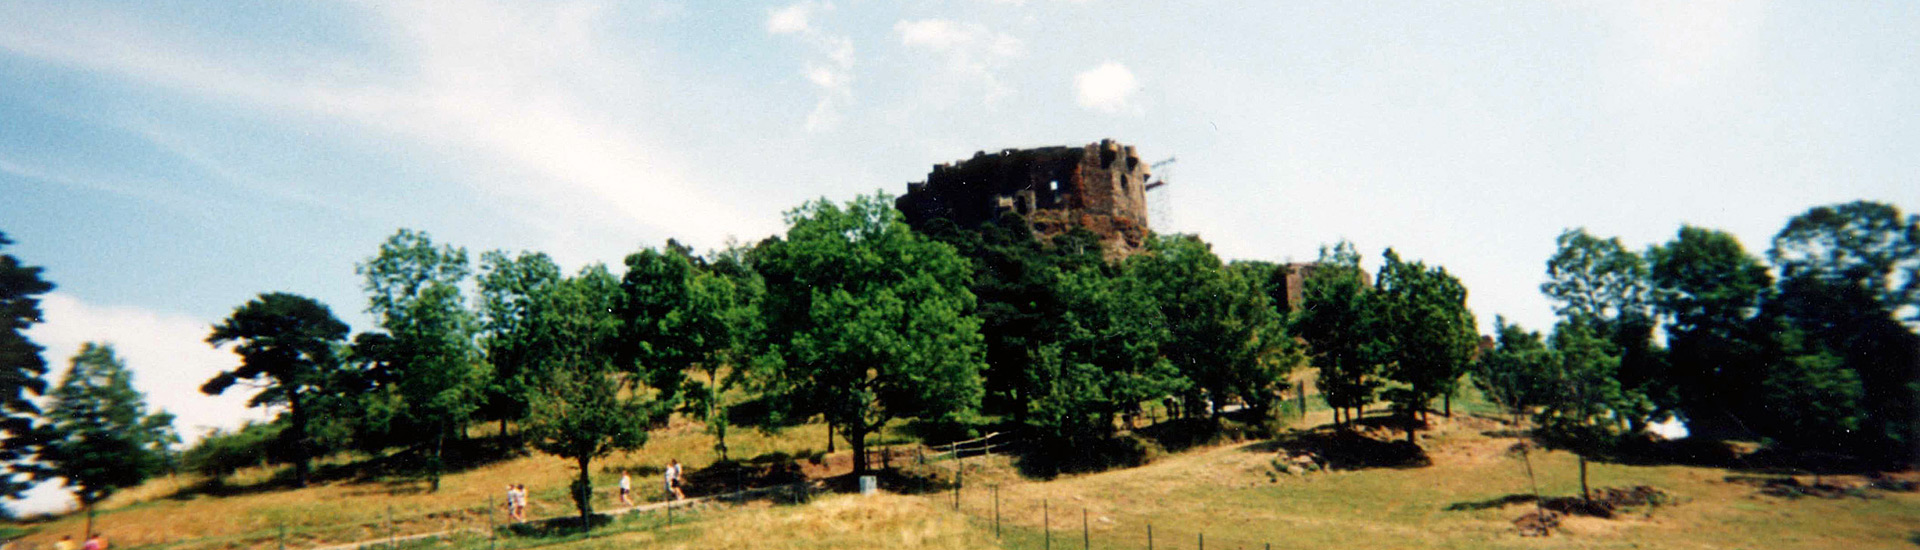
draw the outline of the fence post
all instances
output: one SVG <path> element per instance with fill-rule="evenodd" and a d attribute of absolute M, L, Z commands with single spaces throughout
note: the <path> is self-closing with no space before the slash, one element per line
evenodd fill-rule
<path fill-rule="evenodd" d="M 1197 550 L 1204 550 L 1204 532 L 1198 534 L 1198 543 Z"/>
<path fill-rule="evenodd" d="M 1148 550 L 1153 550 L 1154 546 L 1153 539 L 1153 532 L 1151 523 L 1149 522 L 1147 525 L 1147 544 Z"/>
<path fill-rule="evenodd" d="M 1043 499 L 1043 527 L 1045 546 L 1047 550 L 1051 550 L 1050 512 L 1049 503 Z"/>
<path fill-rule="evenodd" d="M 1083 550 L 1090 550 L 1090 532 L 1088 520 L 1088 514 L 1087 509 L 1083 506 Z"/>
<path fill-rule="evenodd" d="M 287 531 L 284 522 L 279 527 L 279 550 L 285 550 L 286 546 L 286 536 Z"/>
<path fill-rule="evenodd" d="M 495 523 L 494 508 L 494 497 L 489 494 L 488 501 L 487 511 L 489 542 L 488 550 L 493 550 L 497 543 L 497 533 L 498 529 Z"/>
<path fill-rule="evenodd" d="M 397 541 L 395 540 L 397 533 L 393 521 L 393 514 L 391 504 L 387 511 L 387 520 L 389 531 L 389 548 L 397 548 Z"/>
<path fill-rule="evenodd" d="M 994 524 L 994 531 L 996 539 L 1001 538 L 1000 519 L 1000 512 L 998 494 L 998 484 L 992 485 Z"/>

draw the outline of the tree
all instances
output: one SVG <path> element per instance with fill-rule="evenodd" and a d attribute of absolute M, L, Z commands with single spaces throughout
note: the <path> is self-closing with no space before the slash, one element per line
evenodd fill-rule
<path fill-rule="evenodd" d="M 1056 290 L 1060 319 L 1044 329 L 1053 339 L 1036 350 L 1034 379 L 1028 386 L 1045 389 L 1028 402 L 1027 422 L 1050 444 L 1075 445 L 1112 434 L 1116 416 L 1134 411 L 1144 401 L 1170 395 L 1183 389 L 1188 382 L 1159 351 L 1170 336 L 1158 305 L 1140 281 L 1130 276 L 1112 276 L 1090 267 L 1059 274 Z"/>
<path fill-rule="evenodd" d="M 1497 347 L 1479 357 L 1472 365 L 1472 382 L 1486 397 L 1517 417 L 1521 417 L 1550 398 L 1552 391 L 1550 370 L 1552 357 L 1538 332 L 1528 331 L 1516 324 L 1508 324 L 1503 317 L 1496 316 Z"/>
<path fill-rule="evenodd" d="M 1106 266 L 1097 235 L 1078 227 L 1044 241 L 1035 237 L 1023 216 L 1010 212 L 972 228 L 962 228 L 945 219 L 930 220 L 923 232 L 928 238 L 954 246 L 969 262 L 974 276 L 970 289 L 976 297 L 987 366 L 984 373 L 982 413 L 1010 416 L 1017 425 L 1027 423 L 1032 401 L 1053 391 L 1044 376 L 1036 374 L 1037 349 L 1051 341 L 1045 325 L 1059 322 L 1055 291 L 1059 273 Z"/>
<path fill-rule="evenodd" d="M 971 276 L 967 263 L 952 247 L 910 232 L 885 194 L 858 197 L 843 207 L 821 199 L 787 213 L 789 228 L 784 239 L 772 238 L 756 250 L 754 262 L 766 279 L 767 292 L 762 311 L 767 323 L 755 369 L 772 400 L 788 419 L 823 415 L 830 424 L 840 427 L 855 449 L 855 472 L 867 472 L 866 437 L 894 418 L 929 418 L 973 409 L 980 400 L 981 340 L 978 320 L 969 315 L 975 300 L 966 287 Z"/>
<path fill-rule="evenodd" d="M 297 485 L 304 487 L 309 482 L 311 450 L 307 429 L 311 412 L 307 405 L 314 395 L 326 392 L 331 370 L 339 368 L 341 361 L 335 354 L 336 348 L 344 344 L 349 327 L 335 318 L 327 306 L 307 297 L 278 292 L 263 294 L 236 309 L 232 315 L 214 327 L 206 342 L 216 347 L 238 342 L 233 351 L 242 357 L 242 364 L 235 369 L 221 372 L 201 386 L 202 393 L 218 396 L 236 383 L 247 382 L 260 388 L 248 404 L 255 407 L 286 405 L 289 421 L 286 436 L 293 451 Z"/>
<path fill-rule="evenodd" d="M 1920 288 L 1920 214 L 1903 217 L 1899 208 L 1884 203 L 1857 201 L 1839 205 L 1816 207 L 1792 219 L 1774 238 L 1768 256 L 1779 270 L 1782 280 L 1809 277 L 1833 283 L 1849 284 L 1871 291 L 1879 305 L 1893 311 L 1905 309 L 1910 321 L 1920 319 Z"/>
<path fill-rule="evenodd" d="M 1191 235 L 1175 236 L 1157 236 L 1149 242 L 1148 253 L 1129 258 L 1126 270 L 1143 282 L 1144 289 L 1157 299 L 1171 338 L 1161 351 L 1190 383 L 1186 396 L 1188 404 L 1213 403 L 1208 413 L 1216 416 L 1228 401 L 1236 398 L 1261 413 L 1271 404 L 1275 389 L 1298 362 L 1287 355 L 1291 341 L 1259 281 L 1223 264 L 1206 243 Z"/>
<path fill-rule="evenodd" d="M 1360 268 L 1358 255 L 1350 243 L 1343 241 L 1331 247 L 1322 247 L 1319 261 L 1303 283 L 1302 307 L 1293 320 L 1294 332 L 1307 343 L 1312 364 L 1319 368 L 1317 385 L 1323 397 L 1334 410 L 1336 423 L 1342 423 L 1342 412 L 1346 411 L 1346 420 L 1353 420 L 1357 411 L 1372 401 L 1379 384 L 1377 363 L 1372 356 L 1374 312 L 1365 273 Z"/>
<path fill-rule="evenodd" d="M 1764 265 L 1746 253 L 1735 237 L 1722 231 L 1683 226 L 1673 241 L 1653 248 L 1648 253 L 1654 305 L 1667 322 L 1671 364 L 1668 377 L 1687 416 L 1690 431 L 1697 435 L 1737 433 L 1752 431 L 1741 419 L 1758 401 L 1758 386 L 1766 360 L 1764 328 L 1753 321 L 1773 280 Z"/>
<path fill-rule="evenodd" d="M 1386 393 L 1397 409 L 1407 417 L 1407 432 L 1409 443 L 1413 439 L 1414 415 L 1425 413 L 1434 399 L 1446 396 L 1450 397 L 1479 345 L 1475 319 L 1466 306 L 1466 289 L 1458 280 L 1439 267 L 1429 269 L 1421 262 L 1405 262 L 1390 248 L 1383 253 L 1384 261 L 1374 292 L 1377 334 L 1380 342 L 1378 360 L 1384 366 L 1387 378 L 1401 384 Z"/>
<path fill-rule="evenodd" d="M 446 438 L 458 436 L 483 401 L 489 368 L 480 358 L 475 339 L 477 320 L 466 308 L 459 285 L 469 274 L 466 249 L 435 246 L 426 233 L 402 229 L 381 246 L 379 254 L 357 267 L 371 296 L 369 312 L 375 315 L 386 334 L 369 342 L 378 342 L 379 351 L 366 354 L 379 360 L 387 406 L 375 410 L 394 414 L 397 427 L 432 445 L 425 451 L 431 488 L 438 491 Z"/>
<path fill-rule="evenodd" d="M 1785 326 L 1775 330 L 1785 352 L 1769 375 L 1768 392 L 1813 400 L 1797 410 L 1763 409 L 1779 438 L 1806 444 L 1866 452 L 1889 462 L 1913 461 L 1920 449 L 1920 384 L 1920 336 L 1901 317 L 1914 321 L 1920 295 L 1915 269 L 1920 269 L 1920 216 L 1905 216 L 1894 206 L 1862 201 L 1815 208 L 1792 219 L 1774 238 L 1768 255 L 1781 277 L 1765 315 Z M 1833 413 L 1820 417 L 1806 417 L 1807 408 Z M 1821 433 L 1832 437 L 1804 437 Z M 1825 383 L 1807 385 L 1816 378 Z"/>
<path fill-rule="evenodd" d="M 1563 321 L 1556 328 L 1552 340 L 1553 389 L 1536 418 L 1535 437 L 1548 446 L 1572 451 L 1578 458 L 1582 497 L 1589 500 L 1588 457 L 1605 453 L 1612 449 L 1624 427 L 1622 417 L 1634 408 L 1631 396 L 1623 392 L 1616 377 L 1619 358 L 1609 353 L 1605 340 L 1592 332 L 1592 328 L 1580 323 Z"/>
<path fill-rule="evenodd" d="M 109 345 L 89 342 L 72 358 L 71 369 L 54 391 L 48 412 L 47 441 L 39 456 L 53 475 L 64 479 L 88 514 L 86 532 L 93 533 L 94 506 L 120 489 L 137 485 L 165 468 L 169 445 L 179 442 L 171 427 L 173 416 L 164 412 L 147 414 L 143 395 L 132 386 L 132 375 Z"/>
<path fill-rule="evenodd" d="M 1547 262 L 1548 281 L 1540 289 L 1554 303 L 1554 311 L 1563 319 L 1586 323 L 1609 341 L 1613 353 L 1622 359 L 1619 375 L 1623 387 L 1630 391 L 1648 394 L 1664 406 L 1672 407 L 1674 399 L 1660 380 L 1664 375 L 1666 356 L 1653 342 L 1653 330 L 1656 324 L 1652 313 L 1650 273 L 1646 258 L 1629 250 L 1617 237 L 1603 239 L 1589 233 L 1583 228 L 1565 230 L 1556 240 L 1557 251 Z M 1649 410 L 1647 415 L 1636 415 L 1629 419 L 1637 432 L 1655 411 Z"/>
<path fill-rule="evenodd" d="M 525 418 L 528 410 L 528 386 L 533 369 L 527 326 L 530 321 L 532 303 L 535 297 L 563 279 L 560 268 L 546 253 L 523 253 L 509 257 L 505 251 L 490 251 L 481 256 L 481 274 L 478 279 L 482 333 L 481 343 L 493 372 L 486 389 L 485 415 L 499 422 L 501 434 L 506 435 L 509 421 Z"/>
<path fill-rule="evenodd" d="M 30 460 L 38 446 L 34 436 L 35 419 L 41 412 L 34 399 L 45 393 L 47 366 L 40 354 L 43 349 L 25 336 L 24 330 L 42 321 L 38 297 L 52 290 L 55 286 L 41 278 L 42 267 L 24 266 L 13 254 L 0 255 L 0 324 L 0 375 L 0 462 L 8 467 L 7 475 L 0 476 L 0 497 L 16 498 L 31 485 L 40 470 Z M 13 242 L 0 232 L 0 248 Z"/>
<path fill-rule="evenodd" d="M 528 385 L 529 414 L 524 432 L 538 450 L 574 461 L 579 471 L 571 492 L 581 516 L 581 526 L 591 525 L 591 462 L 614 451 L 638 449 L 647 441 L 647 426 L 664 416 L 666 402 L 657 399 L 658 392 L 639 383 L 642 378 L 615 365 L 615 348 L 620 339 L 622 320 L 612 312 L 621 301 L 621 284 L 601 266 L 594 265 L 574 277 L 543 288 L 531 297 L 524 327 L 529 361 L 533 368 Z"/>
<path fill-rule="evenodd" d="M 616 310 L 623 320 L 626 364 L 642 366 L 650 377 L 649 383 L 668 392 L 670 397 L 687 398 L 693 412 L 715 430 L 718 450 L 726 456 L 724 408 L 716 407 L 720 394 L 720 371 L 734 345 L 733 322 L 738 315 L 733 280 L 708 272 L 692 254 L 671 240 L 666 252 L 645 249 L 626 257 L 627 272 L 620 285 L 624 297 Z M 685 372 L 696 367 L 707 375 L 705 383 L 687 380 Z"/>

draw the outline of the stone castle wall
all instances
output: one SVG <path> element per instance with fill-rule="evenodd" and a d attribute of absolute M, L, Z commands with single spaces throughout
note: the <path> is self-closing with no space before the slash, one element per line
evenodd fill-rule
<path fill-rule="evenodd" d="M 929 220 L 944 218 L 966 228 L 975 227 L 1008 211 L 1022 214 L 1038 238 L 1049 239 L 1078 225 L 1098 235 L 1109 257 L 1123 257 L 1143 249 L 1148 228 L 1145 188 L 1150 176 L 1148 164 L 1142 161 L 1134 148 L 1109 139 L 1081 147 L 1051 147 L 1028 149 L 1008 149 L 995 153 L 977 152 L 971 159 L 935 165 L 926 182 L 909 183 L 908 192 L 895 201 L 909 224 L 920 228 Z"/>

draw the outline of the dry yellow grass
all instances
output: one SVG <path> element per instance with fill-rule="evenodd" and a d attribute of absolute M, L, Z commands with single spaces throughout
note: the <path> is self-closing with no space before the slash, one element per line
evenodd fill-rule
<path fill-rule="evenodd" d="M 101 506 L 96 527 L 120 547 L 162 544 L 181 549 L 276 546 L 284 527 L 291 546 L 306 547 L 400 534 L 464 527 L 485 527 L 489 522 L 489 503 L 498 504 L 506 483 L 525 483 L 532 493 L 531 514 L 537 518 L 572 514 L 573 506 L 565 487 L 576 474 L 571 461 L 535 454 L 446 475 L 439 492 L 429 492 L 425 479 L 322 483 L 304 489 L 248 493 L 223 497 L 176 493 L 201 481 L 197 476 L 166 477 L 122 492 Z M 641 450 L 600 459 L 592 464 L 597 485 L 608 489 L 597 494 L 600 507 L 609 507 L 621 468 L 657 472 L 673 457 L 694 470 L 719 460 L 711 439 L 698 424 L 678 422 L 655 433 Z M 826 434 L 823 426 L 804 426 L 776 434 L 737 429 L 728 437 L 732 458 L 749 458 L 767 452 L 799 453 L 826 447 Z M 36 532 L 22 539 L 23 546 L 45 547 L 65 533 L 79 537 L 85 517 L 73 514 L 36 525 Z M 266 480 L 273 472 L 263 469 L 247 469 L 233 476 L 232 483 L 241 486 Z M 634 488 L 642 499 L 657 499 L 658 480 L 637 475 Z"/>
<path fill-rule="evenodd" d="M 922 498 L 882 494 L 869 496 L 843 495 L 824 498 L 803 506 L 759 508 L 717 514 L 711 518 L 672 528 L 620 534 L 558 546 L 556 550 L 591 550 L 638 547 L 672 549 L 881 549 L 966 550 L 998 548 L 989 532 L 982 532 L 963 515 L 940 507 Z"/>

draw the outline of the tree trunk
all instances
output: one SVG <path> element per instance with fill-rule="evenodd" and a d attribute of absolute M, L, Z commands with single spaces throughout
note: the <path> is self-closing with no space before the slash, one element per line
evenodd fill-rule
<path fill-rule="evenodd" d="M 292 422 L 296 485 L 303 488 L 309 485 L 311 452 L 308 444 L 307 429 L 307 412 L 302 405 L 300 392 L 296 388 L 288 392 L 289 404 L 289 410 Z"/>
<path fill-rule="evenodd" d="M 870 465 L 866 451 L 865 435 L 867 430 L 863 427 L 857 426 L 843 430 L 853 450 L 853 472 L 856 476 L 866 473 Z"/>
<path fill-rule="evenodd" d="M 591 507 L 592 489 L 590 477 L 590 457 L 582 456 L 577 459 L 580 473 L 578 478 L 574 483 L 573 491 L 577 509 L 580 513 L 580 524 L 583 531 L 591 527 L 590 518 L 592 511 Z"/>
<path fill-rule="evenodd" d="M 831 454 L 831 453 L 835 452 L 834 425 L 830 420 L 827 424 L 827 453 Z"/>
<path fill-rule="evenodd" d="M 1577 455 L 1579 464 L 1580 480 L 1583 500 L 1591 501 L 1590 490 L 1588 484 L 1588 465 L 1587 460 L 1584 455 Z"/>
<path fill-rule="evenodd" d="M 1451 409 L 1451 403 L 1452 393 L 1447 393 L 1443 398 L 1444 416 L 1448 418 L 1452 418 Z"/>
<path fill-rule="evenodd" d="M 83 540 L 92 536 L 94 532 L 95 509 L 93 503 L 85 503 L 86 513 L 85 531 L 83 534 Z"/>
<path fill-rule="evenodd" d="M 433 452 L 429 465 L 430 492 L 437 492 L 440 488 L 444 446 L 447 429 L 437 430 Z"/>

